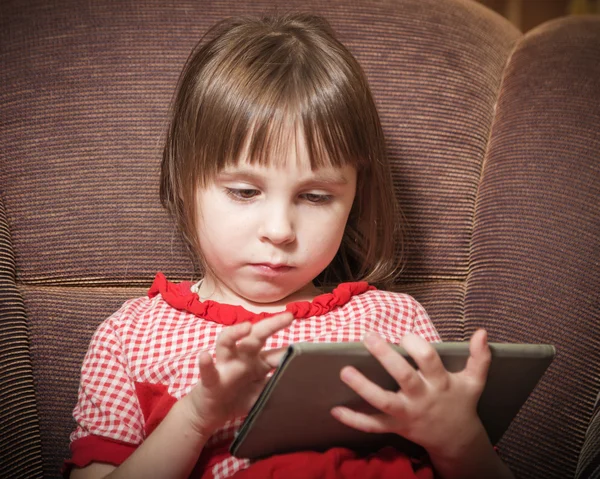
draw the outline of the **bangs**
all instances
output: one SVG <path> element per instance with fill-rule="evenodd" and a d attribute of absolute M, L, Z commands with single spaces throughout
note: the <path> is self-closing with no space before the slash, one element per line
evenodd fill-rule
<path fill-rule="evenodd" d="M 261 115 L 249 121 L 248 127 L 240 125 L 239 130 L 231 132 L 231 138 L 239 138 L 238 141 L 228 143 L 219 155 L 218 170 L 211 172 L 215 174 L 225 167 L 237 165 L 242 161 L 263 166 L 277 166 L 285 164 L 289 157 L 291 150 L 298 150 L 300 143 L 306 149 L 312 170 L 329 167 L 336 168 L 351 165 L 358 170 L 364 168 L 368 161 L 366 155 L 360 155 L 350 140 L 353 136 L 340 125 L 335 123 L 331 126 L 331 119 L 318 119 L 282 111 L 275 114 Z M 205 182 L 211 178 L 204 178 Z"/>
<path fill-rule="evenodd" d="M 202 132 L 211 131 L 198 139 L 202 146 L 197 151 L 198 178 L 204 185 L 225 167 L 235 165 L 242 161 L 266 166 L 286 161 L 291 148 L 298 147 L 299 141 L 304 143 L 313 170 L 328 166 L 341 167 L 349 164 L 359 171 L 367 167 L 372 157 L 377 155 L 377 143 L 373 145 L 360 132 L 367 128 L 349 110 L 347 103 L 340 98 L 326 103 L 310 98 L 282 98 L 265 89 L 259 89 L 264 95 L 255 102 L 233 110 L 224 111 L 212 118 L 222 118 L 209 129 L 200 127 L 197 131 Z"/>
<path fill-rule="evenodd" d="M 194 152 L 194 177 L 204 185 L 224 168 L 236 164 L 242 160 L 257 164 L 266 165 L 284 161 L 291 146 L 304 141 L 312 169 L 328 166 L 339 167 L 350 164 L 360 172 L 386 154 L 382 150 L 383 141 L 376 109 L 360 67 L 351 57 L 331 53 L 331 46 L 307 45 L 310 39 L 298 38 L 297 32 L 293 35 L 280 32 L 264 36 L 237 48 L 229 48 L 226 54 L 210 60 L 204 67 L 206 71 L 203 82 L 194 89 L 198 92 L 203 92 L 194 112 L 196 138 Z"/>

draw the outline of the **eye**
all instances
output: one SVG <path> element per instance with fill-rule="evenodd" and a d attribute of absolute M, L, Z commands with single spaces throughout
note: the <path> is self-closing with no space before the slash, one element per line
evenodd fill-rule
<path fill-rule="evenodd" d="M 310 193 L 305 193 L 300 196 L 308 202 L 312 204 L 323 204 L 328 202 L 332 199 L 331 195 L 324 194 Z"/>
<path fill-rule="evenodd" d="M 260 194 L 260 191 L 256 189 L 250 189 L 226 188 L 227 194 L 237 200 L 249 200 Z"/>

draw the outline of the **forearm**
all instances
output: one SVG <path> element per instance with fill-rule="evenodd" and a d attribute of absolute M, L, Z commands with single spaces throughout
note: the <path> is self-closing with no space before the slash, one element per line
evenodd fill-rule
<path fill-rule="evenodd" d="M 142 478 L 187 478 L 193 469 L 208 438 L 195 429 L 192 425 L 184 403 L 180 399 L 159 425 L 125 462 L 105 477 L 112 479 L 125 478 L 129 479 Z"/>
<path fill-rule="evenodd" d="M 487 479 L 514 479 L 512 472 L 503 462 L 493 448 L 483 428 L 467 443 L 448 445 L 447 449 L 438 454 L 430 453 L 430 458 L 434 468 L 439 476 L 444 479 L 477 479 L 485 477 Z"/>

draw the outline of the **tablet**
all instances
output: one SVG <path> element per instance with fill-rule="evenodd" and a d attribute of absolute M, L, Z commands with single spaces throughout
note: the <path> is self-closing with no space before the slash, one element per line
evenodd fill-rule
<path fill-rule="evenodd" d="M 360 449 L 379 447 L 393 439 L 390 435 L 375 434 L 358 431 L 342 424 L 331 415 L 330 411 L 334 406 L 343 405 L 353 409 L 368 412 L 377 412 L 340 380 L 340 369 L 351 364 L 372 381 L 389 390 L 398 390 L 397 384 L 361 342 L 350 343 L 298 343 L 289 346 L 279 365 L 254 404 L 231 445 L 230 452 L 238 458 L 256 459 L 282 453 L 305 450 L 322 451 L 336 446 Z M 523 344 L 489 343 L 492 359 L 485 388 L 478 404 L 478 413 L 492 443 L 499 440 L 544 373 L 555 355 L 555 346 L 542 344 Z M 445 342 L 433 344 L 448 371 L 455 372 L 463 369 L 469 356 L 469 342 Z M 412 360 L 400 346 L 392 346 L 413 364 Z"/>

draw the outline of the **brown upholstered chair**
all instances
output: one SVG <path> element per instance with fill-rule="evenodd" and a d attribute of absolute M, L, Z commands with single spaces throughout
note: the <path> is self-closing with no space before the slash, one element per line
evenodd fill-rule
<path fill-rule="evenodd" d="M 306 9 L 324 14 L 362 63 L 370 79 L 387 134 L 397 192 L 409 225 L 409 261 L 397 288 L 412 294 L 425 305 L 445 340 L 464 340 L 479 326 L 487 327 L 492 340 L 555 343 L 558 357 L 499 444 L 501 454 L 519 478 L 591 477 L 598 462 L 600 418 L 589 427 L 600 382 L 600 205 L 600 17 L 565 17 L 523 35 L 497 14 L 469 0 L 372 0 L 320 1 L 221 0 L 217 1 L 99 0 L 94 2 L 29 0 L 0 3 L 0 477 L 57 477 L 68 448 L 80 366 L 93 330 L 127 298 L 143 294 L 158 270 L 174 281 L 193 278 L 193 270 L 173 226 L 159 205 L 157 184 L 161 139 L 178 73 L 192 47 L 209 25 L 225 16 Z"/>

